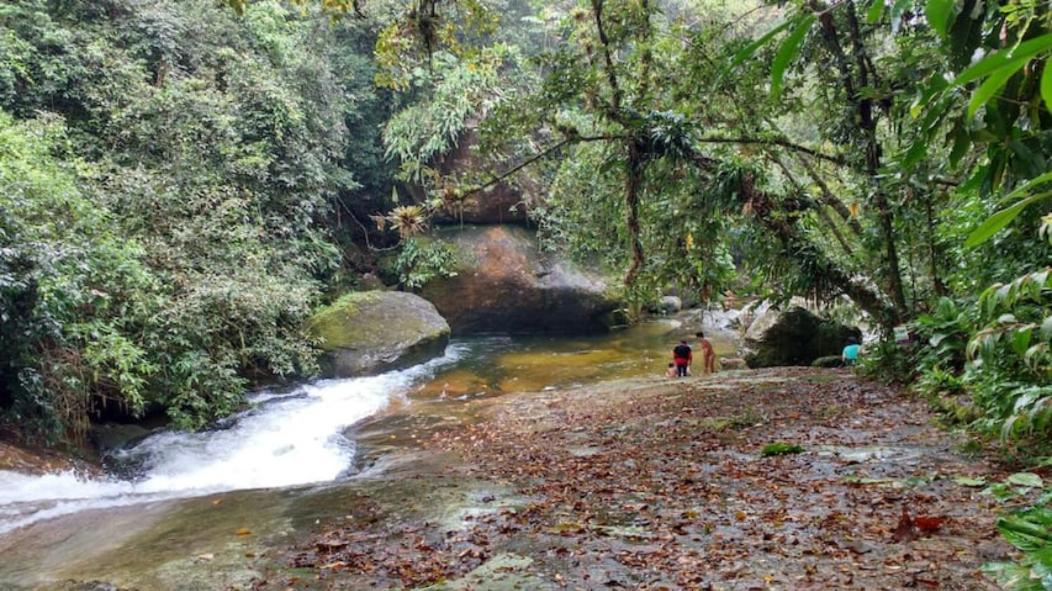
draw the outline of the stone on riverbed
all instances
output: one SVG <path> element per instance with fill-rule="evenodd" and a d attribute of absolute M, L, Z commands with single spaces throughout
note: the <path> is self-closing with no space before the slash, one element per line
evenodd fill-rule
<path fill-rule="evenodd" d="M 351 292 L 314 315 L 308 323 L 308 331 L 319 340 L 321 348 L 326 352 L 322 364 L 326 375 L 341 377 L 361 375 L 420 362 L 442 353 L 447 345 L 450 333 L 449 325 L 430 302 L 414 294 L 391 291 Z"/>
<path fill-rule="evenodd" d="M 648 312 L 666 315 L 671 315 L 680 312 L 683 308 L 683 303 L 679 297 L 672 295 L 667 295 L 662 297 L 656 302 L 648 306 Z"/>
<path fill-rule="evenodd" d="M 793 306 L 786 310 L 769 309 L 754 321 L 746 333 L 743 345 L 746 363 L 752 368 L 811 365 L 816 359 L 827 356 L 839 356 L 844 346 L 853 338 L 861 343 L 861 331 L 855 327 L 849 327 L 833 321 L 824 319 L 799 306 Z"/>

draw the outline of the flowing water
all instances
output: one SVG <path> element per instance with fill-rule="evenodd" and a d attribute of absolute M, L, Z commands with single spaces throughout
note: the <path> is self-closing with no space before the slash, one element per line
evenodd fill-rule
<path fill-rule="evenodd" d="M 283 394 L 264 392 L 251 398 L 252 408 L 208 431 L 195 433 L 163 431 L 126 450 L 119 451 L 113 459 L 116 465 L 135 466 L 136 478 L 85 479 L 72 472 L 39 476 L 0 471 L 0 534 L 45 519 L 84 510 L 135 504 L 164 499 L 197 496 L 237 489 L 273 488 L 334 480 L 350 468 L 356 446 L 341 433 L 345 427 L 381 411 L 396 398 L 404 396 L 412 384 L 434 375 L 436 370 L 457 361 L 467 347 L 454 345 L 441 357 L 408 370 L 361 378 L 317 381 Z"/>
<path fill-rule="evenodd" d="M 172 557 L 192 557 L 212 530 L 220 537 L 245 524 L 270 531 L 293 531 L 296 518 L 323 515 L 326 495 L 340 495 L 340 483 L 355 481 L 358 453 L 354 425 L 378 415 L 417 417 L 423 413 L 454 415 L 464 401 L 509 393 L 569 387 L 610 379 L 663 375 L 672 344 L 696 330 L 701 320 L 696 315 L 679 320 L 654 321 L 607 335 L 580 338 L 492 337 L 454 341 L 443 356 L 408 369 L 362 378 L 317 381 L 284 391 L 264 391 L 252 396 L 247 410 L 201 433 L 161 431 L 113 455 L 109 464 L 116 467 L 111 477 L 87 479 L 72 473 L 29 475 L 0 471 L 0 559 L 0 588 L 33 588 L 61 577 L 158 570 L 159 563 L 183 564 Z M 735 345 L 730 332 L 718 330 L 710 336 L 719 355 L 729 355 Z M 159 573 L 156 578 L 136 579 L 162 588 L 174 584 Z M 135 539 L 134 561 L 123 549 Z M 86 560 L 109 552 L 114 557 L 104 560 Z M 722 318 L 706 318 L 706 324 L 720 325 Z M 197 589 L 219 584 L 214 578 Z"/>

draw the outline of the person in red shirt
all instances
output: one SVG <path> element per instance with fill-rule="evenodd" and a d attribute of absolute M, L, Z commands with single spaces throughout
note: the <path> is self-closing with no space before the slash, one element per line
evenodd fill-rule
<path fill-rule="evenodd" d="M 711 374 L 715 372 L 715 354 L 714 349 L 709 341 L 705 337 L 703 332 L 695 333 L 699 340 L 703 358 L 703 370 L 704 374 Z"/>
<path fill-rule="evenodd" d="M 692 361 L 692 351 L 686 340 L 682 340 L 673 350 L 673 359 L 676 369 L 676 375 L 679 377 L 686 377 L 688 374 L 688 369 Z"/>

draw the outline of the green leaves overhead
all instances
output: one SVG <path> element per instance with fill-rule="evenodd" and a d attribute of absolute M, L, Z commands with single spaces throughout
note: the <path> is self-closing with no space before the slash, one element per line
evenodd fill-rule
<path fill-rule="evenodd" d="M 955 78 L 954 85 L 961 86 L 970 82 L 987 78 L 975 91 L 968 104 L 968 117 L 974 116 L 978 109 L 993 99 L 1012 77 L 1033 59 L 1052 50 L 1052 34 L 1047 34 L 1020 43 L 1013 47 L 993 52 L 967 68 Z M 1046 97 L 1052 94 L 1052 79 L 1046 83 L 1045 79 L 1050 77 L 1047 73 L 1042 77 L 1042 95 Z"/>
<path fill-rule="evenodd" d="M 993 214 L 971 233 L 965 242 L 965 246 L 971 248 L 982 244 L 1014 220 L 1026 207 L 1052 196 L 1052 191 L 1029 196 Z M 1052 181 L 1052 172 L 1038 176 L 1009 193 L 1005 198 L 1006 201 L 1011 201 L 1029 193 L 1032 189 Z"/>
<path fill-rule="evenodd" d="M 793 29 L 783 41 L 772 63 L 771 76 L 771 95 L 777 100 L 780 96 L 786 69 L 798 54 L 803 40 L 817 18 L 812 14 L 808 13 L 801 16 Z"/>
<path fill-rule="evenodd" d="M 941 36 L 945 38 L 947 35 L 947 30 L 954 11 L 955 0 L 928 0 L 925 7 L 925 12 L 929 25 Z"/>
<path fill-rule="evenodd" d="M 884 13 L 885 7 L 885 0 L 872 0 L 866 12 L 866 19 L 868 23 L 873 24 L 878 23 L 881 19 Z"/>
<path fill-rule="evenodd" d="M 971 233 L 965 243 L 965 247 L 974 247 L 982 244 L 1014 220 L 1028 206 L 1041 200 L 1052 196 L 1052 192 L 1047 192 L 1024 199 L 1007 208 L 1001 210 L 991 216 L 986 220 L 975 230 Z"/>
<path fill-rule="evenodd" d="M 991 100 L 1005 85 L 1012 76 L 1026 64 L 1029 58 L 1023 58 L 1010 62 L 994 71 L 973 93 L 968 105 L 967 111 L 968 117 L 973 117 L 980 107 L 981 107 Z"/>
<path fill-rule="evenodd" d="M 737 52 L 726 69 L 723 73 L 724 75 L 728 74 L 755 54 L 755 52 L 772 40 L 775 37 L 788 28 L 793 24 L 792 19 L 779 25 Z"/>
<path fill-rule="evenodd" d="M 814 14 L 805 12 L 779 25 L 737 52 L 722 75 L 725 76 L 751 57 L 760 49 L 786 30 L 792 28 L 780 45 L 771 65 L 771 96 L 778 100 L 782 91 L 784 76 L 787 68 L 799 53 L 803 41 L 816 19 Z"/>
<path fill-rule="evenodd" d="M 1050 33 L 1021 43 L 1017 46 L 992 52 L 960 73 L 954 80 L 954 84 L 959 86 L 984 77 L 1003 67 L 1010 65 L 1014 61 L 1025 58 L 1030 58 L 1043 51 L 1052 49 L 1052 33 Z"/>

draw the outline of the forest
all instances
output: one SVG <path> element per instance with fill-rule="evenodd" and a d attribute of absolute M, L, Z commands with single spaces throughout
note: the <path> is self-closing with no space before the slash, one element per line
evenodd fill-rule
<path fill-rule="evenodd" d="M 544 248 L 599 270 L 617 284 L 622 319 L 631 324 L 672 287 L 713 307 L 742 296 L 781 303 L 802 296 L 839 321 L 865 325 L 872 336 L 858 374 L 906 389 L 928 405 L 946 429 L 958 430 L 1023 469 L 1048 467 L 1052 408 L 1052 10 L 1034 0 L 851 0 L 774 2 L 739 0 L 9 0 L 0 5 L 0 436 L 20 444 L 76 449 L 94 422 L 154 416 L 179 429 L 198 430 L 243 409 L 253 388 L 313 378 L 323 371 L 323 351 L 308 322 L 314 312 L 378 281 L 397 290 L 424 293 L 433 280 L 455 276 L 455 254 L 430 234 L 498 186 L 509 187 Z M 1029 556 L 1000 572 L 1016 589 L 1052 589 L 1052 518 L 1047 495 L 1000 525 L 1007 539 Z"/>

